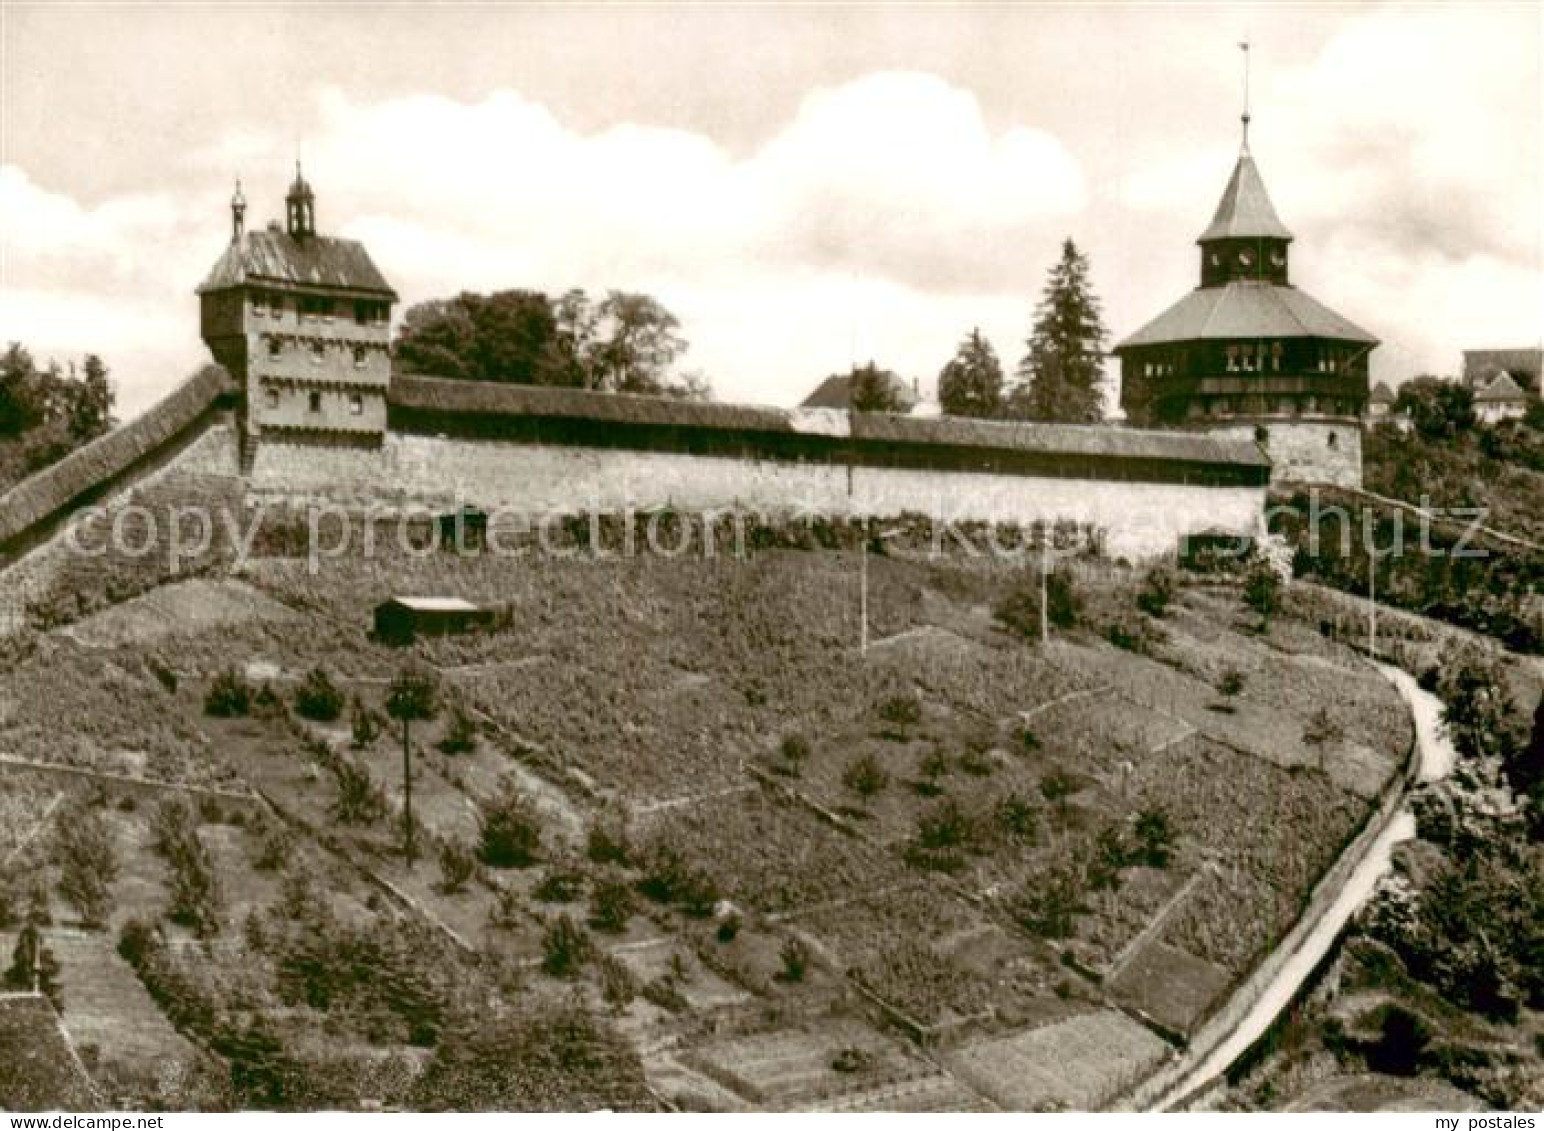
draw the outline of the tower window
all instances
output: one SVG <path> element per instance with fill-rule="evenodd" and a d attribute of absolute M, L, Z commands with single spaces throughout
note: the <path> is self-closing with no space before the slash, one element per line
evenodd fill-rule
<path fill-rule="evenodd" d="M 1230 345 L 1226 347 L 1227 369 L 1230 372 L 1237 372 L 1239 368 L 1238 360 L 1239 354 L 1239 348 L 1235 345 Z"/>
<path fill-rule="evenodd" d="M 277 358 L 281 356 L 282 352 L 282 341 L 276 336 L 269 336 L 267 339 L 267 353 L 269 358 Z"/>
<path fill-rule="evenodd" d="M 261 291 L 257 291 L 252 294 L 252 308 L 254 315 L 261 316 L 266 312 L 267 301 L 267 297 L 265 293 Z"/>
<path fill-rule="evenodd" d="M 320 364 L 325 360 L 326 348 L 325 343 L 319 341 L 312 343 L 311 352 L 311 359 L 313 364 Z"/>
<path fill-rule="evenodd" d="M 356 369 L 361 369 L 366 367 L 368 351 L 364 346 L 360 345 L 353 346 L 353 362 Z"/>
<path fill-rule="evenodd" d="M 267 408 L 271 410 L 276 410 L 279 406 L 280 399 L 278 390 L 270 388 L 265 391 L 265 403 Z"/>
<path fill-rule="evenodd" d="M 350 395 L 349 406 L 351 415 L 358 416 L 362 415 L 363 411 L 363 402 L 362 395 L 356 393 Z"/>
<path fill-rule="evenodd" d="M 308 398 L 309 404 L 309 411 L 314 414 L 322 412 L 322 394 L 318 391 L 311 391 Z"/>
<path fill-rule="evenodd" d="M 1327 444 L 1330 449 L 1336 449 L 1338 445 L 1338 438 L 1335 432 L 1330 432 L 1327 439 Z"/>

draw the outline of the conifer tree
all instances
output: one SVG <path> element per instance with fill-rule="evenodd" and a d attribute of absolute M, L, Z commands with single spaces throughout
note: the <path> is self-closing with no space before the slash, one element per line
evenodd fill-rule
<path fill-rule="evenodd" d="M 1018 367 L 1019 382 L 1009 399 L 1008 415 L 1018 418 L 1073 423 L 1094 423 L 1102 418 L 1103 346 L 1108 334 L 1101 320 L 1099 303 L 1091 288 L 1088 259 L 1070 239 L 1064 241 L 1061 258 L 1050 272 L 1024 356 Z"/>
<path fill-rule="evenodd" d="M 940 406 L 944 415 L 985 418 L 997 416 L 1002 404 L 1003 382 L 1002 367 L 992 346 L 982 335 L 979 328 L 973 328 L 959 346 L 955 355 L 940 373 L 938 388 Z"/>

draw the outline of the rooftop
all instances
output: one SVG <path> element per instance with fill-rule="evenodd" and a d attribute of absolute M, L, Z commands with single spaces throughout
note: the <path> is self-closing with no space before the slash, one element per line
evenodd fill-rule
<path fill-rule="evenodd" d="M 1251 280 L 1236 280 L 1224 286 L 1201 288 L 1189 293 L 1157 317 L 1118 344 L 1117 350 L 1143 345 L 1209 339 L 1294 338 L 1310 337 L 1377 345 L 1377 338 L 1295 287 Z"/>
<path fill-rule="evenodd" d="M 1508 372 L 1502 371 L 1487 385 L 1473 396 L 1476 402 L 1502 403 L 1522 403 L 1528 400 L 1527 393 L 1512 377 Z"/>
<path fill-rule="evenodd" d="M 452 597 L 417 596 L 394 596 L 388 600 L 386 604 L 395 604 L 415 611 L 426 612 L 479 612 L 479 606 L 462 598 Z"/>
<path fill-rule="evenodd" d="M 1199 238 L 1198 242 L 1235 238 L 1269 238 L 1292 240 L 1292 235 L 1278 217 L 1252 157 L 1246 149 L 1241 154 L 1220 200 L 1211 223 Z"/>
<path fill-rule="evenodd" d="M 1038 422 L 987 421 L 953 417 L 932 418 L 876 413 L 843 413 L 813 429 L 809 420 L 811 410 L 687 401 L 566 389 L 459 381 L 396 374 L 388 396 L 393 407 L 457 415 L 516 416 L 577 419 L 594 422 L 756 433 L 813 433 L 893 444 L 974 447 L 989 450 L 1258 467 L 1269 465 L 1253 442 L 1225 440 L 1192 433 L 1137 430 L 1114 425 L 1067 425 Z"/>
<path fill-rule="evenodd" d="M 258 282 L 277 283 L 375 294 L 395 300 L 397 296 L 359 241 L 311 235 L 298 239 L 284 231 L 272 228 L 249 231 L 228 246 L 198 289 L 198 294 Z"/>

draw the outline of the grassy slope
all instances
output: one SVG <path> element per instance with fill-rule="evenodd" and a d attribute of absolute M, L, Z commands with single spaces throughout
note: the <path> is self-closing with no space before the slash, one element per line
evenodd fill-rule
<path fill-rule="evenodd" d="M 1488 510 L 1487 524 L 1501 531 L 1544 544 L 1544 441 L 1535 434 L 1519 431 L 1517 440 L 1505 442 L 1498 455 L 1488 455 L 1473 432 L 1451 441 L 1432 441 L 1415 434 L 1403 435 L 1385 428 L 1368 435 L 1364 449 L 1364 479 L 1367 490 L 1419 504 L 1424 496 L 1435 507 L 1484 507 Z"/>
<path fill-rule="evenodd" d="M 161 625 L 136 644 L 133 617 L 104 623 L 95 650 L 56 636 L 11 664 L 0 745 L 81 765 L 203 784 L 249 782 L 329 841 L 303 839 L 277 874 L 254 866 L 266 828 L 211 813 L 202 830 L 227 892 L 221 945 L 208 952 L 178 948 L 175 961 L 201 993 L 276 1024 L 286 1048 L 322 1073 L 354 1079 L 361 1056 L 411 1080 L 424 1060 L 369 995 L 323 1014 L 297 1007 L 284 976 L 286 875 L 304 876 L 314 915 L 391 936 L 401 921 L 447 926 L 467 947 L 432 942 L 429 978 L 450 1005 L 496 994 L 517 1017 L 540 1016 L 573 988 L 537 972 L 545 929 L 563 911 L 583 922 L 586 904 L 544 902 L 537 889 L 554 872 L 602 873 L 581 857 L 582 830 L 600 814 L 626 813 L 636 845 L 670 844 L 739 907 L 744 925 L 732 942 L 718 941 L 710 924 L 653 904 L 619 936 L 592 933 L 656 989 L 614 1017 L 655 1079 L 703 1096 L 722 1089 L 689 1066 L 715 1063 L 719 1032 L 802 1042 L 800 1026 L 842 1004 L 850 977 L 923 1026 L 974 1025 L 964 1052 L 974 1072 L 1009 1071 L 1024 1027 L 1093 1017 L 1130 1027 L 1115 1008 L 1140 1007 L 1183 1030 L 1280 934 L 1409 742 L 1404 714 L 1390 688 L 1353 658 L 1286 619 L 1256 637 L 1228 592 L 1189 591 L 1165 623 L 1156 657 L 1132 656 L 1084 635 L 1041 652 L 995 629 L 989 610 L 1014 578 L 981 564 L 875 559 L 870 570 L 875 649 L 857 656 L 855 562 L 850 553 L 773 551 L 747 563 L 645 558 L 616 563 L 431 559 L 333 563 L 317 578 L 283 562 L 259 566 L 254 581 L 310 622 L 307 629 L 250 601 L 251 618 L 209 628 L 193 608 L 181 636 Z M 408 870 L 393 852 L 389 822 L 341 829 L 329 811 L 336 792 L 316 753 L 325 742 L 368 769 L 395 805 L 401 773 L 392 738 L 349 752 L 346 731 L 275 716 L 226 724 L 200 717 L 202 687 L 227 663 L 261 663 L 280 685 L 319 664 L 372 704 L 403 658 L 365 638 L 372 602 L 393 591 L 453 592 L 503 605 L 511 618 L 502 632 L 425 644 L 453 699 L 484 720 L 478 751 L 450 758 L 431 751 L 444 720 L 420 728 L 414 806 L 432 844 L 475 837 L 474 809 L 513 779 L 544 813 L 545 845 L 537 867 L 486 873 L 462 892 L 444 892 L 432 862 Z M 1150 806 L 1168 811 L 1178 836 L 1168 868 L 1126 867 L 1115 885 L 1081 889 L 1072 937 L 1047 943 L 1020 928 L 1016 901 L 1058 870 L 1083 876 L 1101 838 Z M 753 1079 L 742 1085 L 774 1106 L 849 1094 L 851 1106 L 884 1105 L 932 1070 L 876 1033 L 887 1054 L 856 1080 L 815 1054 L 795 1084 Z M 167 869 L 148 847 L 149 805 L 114 815 L 125 865 L 116 920 L 160 913 Z M 917 866 L 910 852 L 921 818 L 952 800 L 977 831 L 938 871 Z M 1302 741 L 1304 722 L 1324 705 L 1340 718 L 1346 742 L 1324 754 Z M 865 799 L 843 784 L 845 768 L 861 753 L 883 767 L 889 785 Z M 1114 1055 L 1075 1094 L 1096 1099 L 1117 1088 L 1137 1066 Z M 1035 832 L 1029 842 L 1011 840 L 992 816 L 1009 797 L 1026 803 Z M 1131 619 L 1129 581 L 1088 583 L 1096 605 Z M 779 978 L 789 938 L 803 939 L 816 961 L 801 983 Z M 809 738 L 813 754 L 793 777 L 775 751 L 792 732 Z M 1213 684 L 1227 667 L 1246 676 L 1232 713 L 1220 712 Z M 417 911 L 382 903 L 358 865 L 409 895 Z M 899 725 L 883 717 L 896 696 L 916 696 L 920 717 Z M 1070 971 L 1061 954 L 1117 977 L 1109 990 Z M 592 965 L 577 981 L 581 999 L 606 1013 Z M 405 1102 L 404 1083 L 388 1079 L 359 1094 Z M 1154 994 L 1151 979 L 1180 965 L 1183 988 Z M 540 1080 L 540 1103 L 561 1103 L 561 1071 Z M 596 1100 L 576 1067 L 574 1103 Z M 1067 797 L 1046 800 L 1051 778 L 1070 783 Z M 154 675 L 157 668 L 181 673 L 175 692 Z M 46 837 L 31 863 L 50 874 Z M 614 875 L 639 880 L 637 858 Z M 624 1089 L 614 1106 L 648 1102 Z M 480 1081 L 456 1069 L 457 1090 Z M 216 598 L 194 585 L 187 602 Z"/>

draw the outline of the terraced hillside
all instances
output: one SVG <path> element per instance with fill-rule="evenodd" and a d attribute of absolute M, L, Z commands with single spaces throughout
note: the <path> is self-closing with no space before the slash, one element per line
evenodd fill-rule
<path fill-rule="evenodd" d="M 749 557 L 471 557 L 393 553 L 371 560 L 258 560 L 240 577 L 177 584 L 7 649 L 0 703 L 0 789 L 35 828 L 5 842 L 9 916 L 48 915 L 61 957 L 65 1025 L 79 1009 L 97 1071 L 121 1100 L 257 1106 L 863 1108 L 867 1109 L 1106 1106 L 1215 1006 L 1283 931 L 1409 749 L 1409 724 L 1395 692 L 1355 656 L 1286 616 L 1261 633 L 1230 587 L 1183 588 L 1160 619 L 1135 608 L 1136 575 L 1086 562 L 1076 572 L 1084 612 L 1046 646 L 1007 629 L 994 613 L 1027 584 L 1021 567 L 958 554 L 933 559 L 905 540 L 867 562 L 870 647 L 859 649 L 860 561 L 853 540 L 766 538 Z M 168 1024 L 143 1028 L 198 1061 L 177 1082 L 153 1078 L 141 1042 L 114 1049 L 100 1012 L 131 1005 L 86 975 L 77 954 L 92 935 L 113 946 Z M 497 608 L 496 630 L 391 650 L 368 636 L 372 606 L 389 594 L 456 594 Z M 104 926 L 88 929 L 64 889 L 66 826 L 99 822 L 115 862 Z M 402 729 L 386 716 L 389 681 L 413 664 L 438 681 L 439 711 L 411 727 L 417 862 L 403 858 Z M 342 711 L 296 710 L 303 679 L 340 692 Z M 247 690 L 245 709 L 206 714 L 214 684 Z"/>

